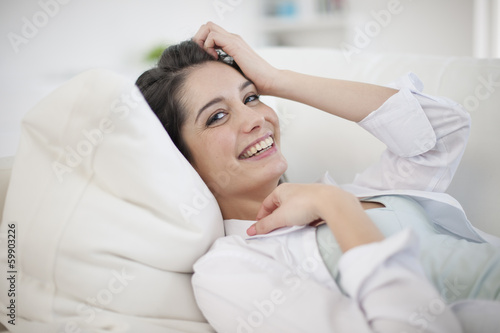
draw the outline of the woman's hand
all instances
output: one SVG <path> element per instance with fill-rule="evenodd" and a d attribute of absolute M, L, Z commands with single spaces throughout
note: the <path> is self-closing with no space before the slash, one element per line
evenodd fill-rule
<path fill-rule="evenodd" d="M 336 186 L 321 184 L 282 184 L 275 189 L 263 202 L 257 216 L 257 222 L 246 231 L 248 235 L 264 234 L 281 227 L 304 225 L 325 221 L 333 232 L 341 248 L 344 252 L 353 247 L 384 239 L 381 233 L 366 214 L 358 198 Z"/>
<path fill-rule="evenodd" d="M 219 58 L 216 49 L 221 49 L 233 58 L 244 73 L 256 86 L 259 92 L 266 95 L 271 93 L 274 81 L 279 73 L 279 71 L 264 60 L 239 36 L 228 32 L 219 26 L 211 22 L 202 25 L 193 38 L 193 40 L 215 58 Z"/>
<path fill-rule="evenodd" d="M 318 222 L 321 218 L 318 205 L 322 200 L 321 195 L 327 195 L 327 185 L 321 184 L 294 184 L 284 183 L 277 187 L 263 202 L 257 216 L 257 223 L 250 227 L 247 232 L 249 235 L 264 234 L 282 227 L 304 225 Z"/>

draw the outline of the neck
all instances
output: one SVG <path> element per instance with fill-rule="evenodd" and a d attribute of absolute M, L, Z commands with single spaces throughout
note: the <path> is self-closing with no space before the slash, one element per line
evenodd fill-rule
<path fill-rule="evenodd" d="M 262 203 L 267 196 L 275 189 L 279 182 L 272 182 L 268 186 L 256 188 L 252 191 L 247 191 L 239 195 L 233 195 L 226 197 L 216 197 L 224 219 L 256 220 L 256 217 Z"/>

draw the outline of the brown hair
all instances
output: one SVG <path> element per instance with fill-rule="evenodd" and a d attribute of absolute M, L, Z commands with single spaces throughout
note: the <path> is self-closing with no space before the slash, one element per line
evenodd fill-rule
<path fill-rule="evenodd" d="M 191 154 L 182 137 L 181 129 L 186 119 L 186 113 L 182 104 L 180 101 L 182 89 L 188 74 L 195 67 L 210 61 L 220 61 L 234 68 L 243 74 L 237 64 L 223 52 L 219 52 L 219 59 L 214 58 L 193 41 L 189 40 L 179 44 L 173 45 L 164 50 L 156 66 L 151 69 L 146 71 L 137 79 L 136 84 L 145 98 L 150 107 L 159 119 L 175 145 L 188 161 L 192 162 Z"/>

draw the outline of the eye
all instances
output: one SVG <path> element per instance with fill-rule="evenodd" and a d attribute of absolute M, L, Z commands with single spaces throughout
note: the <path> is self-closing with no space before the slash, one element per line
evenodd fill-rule
<path fill-rule="evenodd" d="M 225 112 L 216 112 L 207 119 L 206 126 L 209 126 L 220 121 L 222 119 L 227 115 Z"/>
<path fill-rule="evenodd" d="M 255 101 L 258 101 L 260 97 L 259 95 L 253 94 L 255 95 L 251 95 L 245 98 L 244 103 L 245 104 Z"/>

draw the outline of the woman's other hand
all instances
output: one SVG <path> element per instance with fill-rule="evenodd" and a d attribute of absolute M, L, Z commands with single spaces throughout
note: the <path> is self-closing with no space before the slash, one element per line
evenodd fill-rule
<path fill-rule="evenodd" d="M 277 75 L 279 75 L 279 70 L 273 67 L 262 58 L 238 35 L 230 33 L 225 30 L 221 27 L 211 22 L 208 22 L 200 27 L 200 28 L 193 38 L 193 40 L 215 58 L 219 58 L 216 49 L 221 49 L 235 60 L 238 65 L 247 77 L 254 83 L 261 94 L 268 95 L 272 95 L 272 87 Z"/>
<path fill-rule="evenodd" d="M 306 225 L 320 221 L 325 221 L 333 232 L 343 252 L 353 247 L 384 239 L 382 235 L 365 212 L 358 198 L 336 186 L 321 184 L 290 184 L 286 183 L 277 187 L 263 202 L 257 216 L 257 222 L 246 231 L 248 235 L 264 234 L 276 229 L 283 227 Z"/>
<path fill-rule="evenodd" d="M 258 222 L 248 229 L 249 235 L 256 234 L 264 234 L 283 227 L 306 225 L 319 221 L 321 219 L 319 211 L 318 205 L 322 198 L 322 194 L 327 195 L 329 190 L 324 184 L 294 184 L 284 183 L 277 187 L 263 202 L 256 218 Z"/>

